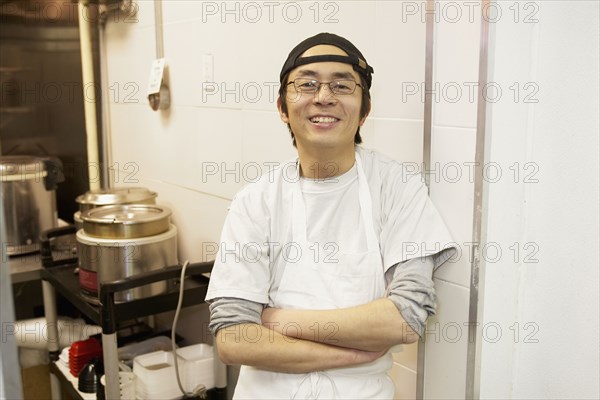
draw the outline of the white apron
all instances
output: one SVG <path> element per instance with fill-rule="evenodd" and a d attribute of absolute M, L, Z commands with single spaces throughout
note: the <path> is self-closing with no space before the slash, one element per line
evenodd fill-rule
<path fill-rule="evenodd" d="M 367 303 L 383 296 L 385 288 L 384 270 L 373 222 L 371 197 L 359 154 L 355 153 L 358 175 L 359 199 L 362 220 L 365 228 L 365 235 L 367 242 L 367 252 L 347 253 L 337 252 L 334 258 L 338 261 L 314 259 L 307 240 L 306 212 L 299 181 L 294 184 L 292 223 L 292 240 L 301 248 L 300 257 L 287 263 L 277 293 L 271 293 L 274 307 L 301 309 L 330 309 L 350 307 Z M 370 363 L 348 368 L 341 368 L 303 374 L 294 374 L 272 372 L 242 365 L 233 399 L 392 399 L 394 394 L 394 386 L 387 373 L 392 364 L 392 358 L 389 353 Z"/>

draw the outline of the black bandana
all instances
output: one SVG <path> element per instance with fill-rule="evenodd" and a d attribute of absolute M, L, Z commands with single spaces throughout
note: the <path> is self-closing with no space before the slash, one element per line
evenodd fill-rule
<path fill-rule="evenodd" d="M 299 66 L 317 62 L 340 62 L 352 65 L 354 70 L 358 72 L 365 80 L 369 88 L 371 87 L 373 68 L 368 65 L 363 55 L 351 42 L 344 38 L 334 34 L 328 33 L 320 33 L 303 41 L 292 50 L 284 64 L 280 73 L 280 83 L 283 84 L 283 79 L 285 75 L 295 68 Z M 303 57 L 300 56 L 307 50 L 318 45 L 332 45 L 339 48 L 347 53 L 347 56 L 339 55 L 322 55 Z"/>

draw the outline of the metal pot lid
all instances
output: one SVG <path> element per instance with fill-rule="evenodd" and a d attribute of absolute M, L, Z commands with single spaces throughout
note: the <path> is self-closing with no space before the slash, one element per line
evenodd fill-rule
<path fill-rule="evenodd" d="M 19 175 L 29 175 L 42 174 L 46 172 L 45 165 L 42 159 L 34 156 L 18 155 L 12 156 L 0 156 L 0 176 Z"/>
<path fill-rule="evenodd" d="M 88 210 L 81 213 L 81 219 L 83 222 L 83 228 L 86 233 L 95 236 L 109 238 L 135 238 L 149 236 L 163 233 L 169 229 L 171 211 L 168 207 L 148 204 L 130 204 L 126 205 L 115 205 L 99 207 Z"/>
<path fill-rule="evenodd" d="M 122 187 L 124 188 L 101 189 L 91 190 L 77 197 L 76 202 L 80 204 L 99 206 L 135 203 L 145 203 L 157 197 L 157 193 L 142 187 Z"/>

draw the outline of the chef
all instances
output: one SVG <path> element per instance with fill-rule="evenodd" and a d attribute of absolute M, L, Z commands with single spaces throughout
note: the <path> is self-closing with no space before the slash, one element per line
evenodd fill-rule
<path fill-rule="evenodd" d="M 240 191 L 233 200 L 226 219 L 206 299 L 210 303 L 211 320 L 210 325 L 220 357 L 226 364 L 242 364 L 234 399 L 393 399 L 394 386 L 387 373 L 392 364 L 391 352 L 402 344 L 413 343 L 423 334 L 426 318 L 435 312 L 435 296 L 432 279 L 432 272 L 453 255 L 452 240 L 440 216 L 431 202 L 420 176 L 408 172 L 403 164 L 361 146 L 360 130 L 371 109 L 370 91 L 373 70 L 361 52 L 348 39 L 329 33 L 320 33 L 301 42 L 290 53 L 281 70 L 278 108 L 281 120 L 287 125 L 298 154 L 297 159 L 280 165 Z"/>

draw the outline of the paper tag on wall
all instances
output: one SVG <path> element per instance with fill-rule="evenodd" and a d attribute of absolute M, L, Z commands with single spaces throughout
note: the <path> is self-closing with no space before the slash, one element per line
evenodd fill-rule
<path fill-rule="evenodd" d="M 160 58 L 162 59 L 157 59 L 153 62 L 150 73 L 150 77 L 148 87 L 148 96 L 154 94 L 159 93 L 163 77 L 164 70 L 165 64 L 165 58 Z"/>

